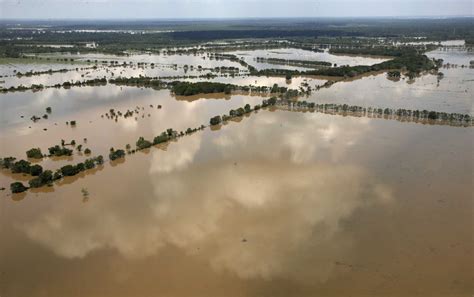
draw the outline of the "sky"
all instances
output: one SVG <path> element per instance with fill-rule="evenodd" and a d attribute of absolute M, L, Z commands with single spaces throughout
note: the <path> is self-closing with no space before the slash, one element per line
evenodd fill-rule
<path fill-rule="evenodd" d="M 291 17 L 356 17 L 399 16 L 403 17 L 416 16 L 428 17 L 433 16 L 474 16 L 474 0 L 0 0 L 0 19 L 115 19 L 176 18 L 248 18 Z"/>

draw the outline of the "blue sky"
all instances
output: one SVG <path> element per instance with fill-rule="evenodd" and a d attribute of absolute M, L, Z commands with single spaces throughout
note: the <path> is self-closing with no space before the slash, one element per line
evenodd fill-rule
<path fill-rule="evenodd" d="M 350 16 L 354 17 L 389 16 L 470 16 L 474 15 L 473 6 L 474 0 L 135 0 L 0 0 L 0 18 L 30 18 L 39 19 L 90 18 L 110 19 L 169 18 L 234 18 L 257 17 L 319 17 Z"/>

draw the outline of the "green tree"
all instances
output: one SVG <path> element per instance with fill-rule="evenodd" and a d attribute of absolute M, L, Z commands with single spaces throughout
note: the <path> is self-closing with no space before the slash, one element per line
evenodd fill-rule
<path fill-rule="evenodd" d="M 36 164 L 30 167 L 30 173 L 32 176 L 36 176 L 40 175 L 43 171 L 43 169 L 40 165 Z"/>
<path fill-rule="evenodd" d="M 10 189 L 12 193 L 20 193 L 26 191 L 28 188 L 23 185 L 23 183 L 19 182 L 14 182 L 10 184 Z"/>
<path fill-rule="evenodd" d="M 26 154 L 28 158 L 39 159 L 43 158 L 43 155 L 40 148 L 32 148 L 26 152 Z"/>
<path fill-rule="evenodd" d="M 220 124 L 222 120 L 221 117 L 222 116 L 217 115 L 219 116 L 215 116 L 210 119 L 210 125 L 216 125 Z"/>

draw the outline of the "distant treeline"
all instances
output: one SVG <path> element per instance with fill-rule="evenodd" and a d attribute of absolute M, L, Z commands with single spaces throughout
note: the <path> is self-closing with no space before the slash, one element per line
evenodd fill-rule
<path fill-rule="evenodd" d="M 437 47 L 431 44 L 430 46 L 422 46 L 418 47 L 412 46 L 389 46 L 391 47 L 383 46 L 376 46 L 354 47 L 333 47 L 329 49 L 329 53 L 334 54 L 340 54 L 363 55 L 388 56 L 399 57 L 406 55 L 413 55 L 431 50 Z"/>
<path fill-rule="evenodd" d="M 259 38 L 273 38 L 296 37 L 307 37 L 330 36 L 334 37 L 347 36 L 363 36 L 364 34 L 347 31 L 329 30 L 280 30 L 272 29 L 270 30 L 261 29 L 257 30 L 214 30 L 192 31 L 179 31 L 168 33 L 166 34 L 175 40 L 194 40 L 203 41 L 225 39 Z"/>

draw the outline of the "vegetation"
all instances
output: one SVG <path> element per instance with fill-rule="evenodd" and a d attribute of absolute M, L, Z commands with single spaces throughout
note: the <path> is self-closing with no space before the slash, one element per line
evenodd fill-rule
<path fill-rule="evenodd" d="M 14 182 L 10 184 L 10 188 L 12 193 L 20 193 L 26 191 L 28 188 L 23 185 L 23 183 L 19 182 Z"/>
<path fill-rule="evenodd" d="M 210 125 L 217 125 L 221 123 L 222 121 L 222 120 L 221 116 L 218 115 L 213 117 L 210 120 Z"/>
<path fill-rule="evenodd" d="M 141 137 L 137 140 L 136 145 L 136 146 L 138 150 L 142 150 L 148 148 L 149 148 L 153 145 L 152 144 L 150 141 L 146 140 L 142 137 Z"/>
<path fill-rule="evenodd" d="M 37 159 L 42 159 L 43 157 L 43 155 L 40 148 L 32 148 L 26 152 L 26 154 L 28 158 Z"/>
<path fill-rule="evenodd" d="M 109 153 L 109 159 L 112 161 L 122 158 L 125 156 L 125 151 L 120 149 L 116 150 L 114 150 Z"/>
<path fill-rule="evenodd" d="M 38 188 L 45 185 L 50 184 L 52 183 L 53 179 L 53 175 L 52 171 L 48 170 L 45 170 L 45 171 L 38 175 L 38 177 L 32 179 L 28 182 L 30 186 L 30 188 Z"/>
<path fill-rule="evenodd" d="M 41 166 L 37 164 L 33 165 L 31 165 L 30 170 L 30 174 L 33 176 L 39 176 L 43 171 L 43 170 L 42 166 Z"/>
<path fill-rule="evenodd" d="M 235 85 L 221 83 L 209 82 L 197 82 L 193 83 L 189 82 L 182 82 L 176 81 L 171 84 L 172 88 L 171 89 L 174 94 L 183 96 L 187 96 L 199 94 L 222 93 L 230 93 L 231 90 L 235 89 Z"/>
<path fill-rule="evenodd" d="M 73 152 L 72 150 L 62 146 L 57 145 L 49 148 L 48 147 L 49 155 L 52 156 L 58 157 L 63 156 L 71 156 Z"/>
<path fill-rule="evenodd" d="M 340 114 L 344 115 L 351 114 L 359 116 L 376 117 L 382 117 L 390 119 L 394 119 L 404 121 L 418 122 L 436 124 L 447 124 L 455 126 L 473 126 L 473 118 L 470 114 L 451 113 L 423 110 L 397 109 L 373 107 L 365 107 L 353 105 L 341 104 L 317 104 L 313 102 L 300 101 L 294 102 L 286 100 L 279 100 L 278 105 L 282 107 L 286 107 L 292 110 L 313 110 L 319 112 L 333 114 Z"/>
<path fill-rule="evenodd" d="M 331 67 L 332 63 L 324 61 L 301 60 L 284 59 L 276 58 L 272 58 L 258 57 L 256 58 L 257 62 L 264 63 L 276 64 L 287 65 L 305 67 L 312 67 L 316 68 L 323 67 Z"/>
<path fill-rule="evenodd" d="M 435 48 L 435 46 L 426 46 L 422 45 L 417 47 L 413 46 L 373 46 L 351 47 L 333 47 L 328 51 L 332 54 L 339 54 L 362 55 L 388 56 L 395 57 L 399 57 L 409 55 L 414 55 L 422 53 Z"/>

